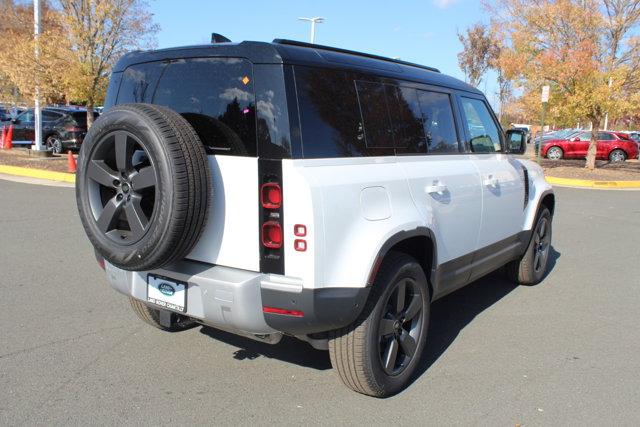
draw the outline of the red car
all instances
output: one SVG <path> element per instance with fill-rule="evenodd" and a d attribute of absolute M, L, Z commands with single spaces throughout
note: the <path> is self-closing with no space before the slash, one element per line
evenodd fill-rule
<path fill-rule="evenodd" d="M 638 158 L 638 147 L 637 143 L 629 138 L 626 134 L 615 132 L 600 131 L 597 135 L 598 139 L 597 144 L 597 151 L 596 158 L 602 160 L 608 160 L 612 162 L 619 162 L 624 161 L 629 158 Z M 591 131 L 586 131 L 581 133 L 572 135 L 569 139 L 563 139 L 549 140 L 542 146 L 541 155 L 553 160 L 558 160 L 564 158 L 584 158 L 586 157 L 591 138 Z"/>

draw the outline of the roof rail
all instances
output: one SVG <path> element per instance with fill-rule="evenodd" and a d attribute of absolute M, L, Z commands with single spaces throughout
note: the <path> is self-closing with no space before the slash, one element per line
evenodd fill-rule
<path fill-rule="evenodd" d="M 436 68 L 391 58 L 365 53 L 339 48 L 315 44 L 291 40 L 285 39 L 274 39 L 273 43 L 277 44 L 297 46 L 337 52 L 360 56 L 383 61 L 396 63 L 398 64 L 415 67 L 439 73 L 441 71 Z"/>

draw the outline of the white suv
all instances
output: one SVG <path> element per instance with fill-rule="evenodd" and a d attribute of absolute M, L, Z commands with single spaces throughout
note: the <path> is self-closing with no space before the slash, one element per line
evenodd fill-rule
<path fill-rule="evenodd" d="M 518 283 L 533 285 L 544 277 L 550 248 L 554 195 L 537 164 L 511 156 L 524 150 L 524 135 L 515 131 L 505 136 L 485 97 L 478 90 L 432 68 L 356 52 L 277 39 L 273 43 L 243 42 L 130 53 L 117 64 L 111 78 L 103 115 L 92 125 L 80 152 L 76 197 L 82 223 L 113 288 L 128 296 L 139 318 L 169 332 L 201 323 L 274 344 L 286 333 L 330 352 L 331 361 L 345 384 L 358 392 L 383 397 L 401 390 L 413 376 L 425 346 L 431 302 L 501 267 Z"/>

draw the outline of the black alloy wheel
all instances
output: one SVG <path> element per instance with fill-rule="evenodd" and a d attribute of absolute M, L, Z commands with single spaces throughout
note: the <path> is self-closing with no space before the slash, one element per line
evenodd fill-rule
<path fill-rule="evenodd" d="M 394 290 L 389 296 L 380 321 L 379 332 L 379 347 L 380 361 L 386 373 L 394 376 L 402 373 L 416 353 L 417 341 L 422 338 L 422 327 L 423 303 L 422 290 L 412 278 L 405 278 L 394 285 Z"/>
<path fill-rule="evenodd" d="M 155 170 L 143 143 L 133 134 L 124 130 L 118 130 L 103 137 L 96 144 L 92 158 L 88 165 L 85 177 L 89 191 L 89 200 L 94 217 L 100 231 L 117 243 L 132 244 L 141 240 L 147 231 L 155 209 L 157 178 Z"/>

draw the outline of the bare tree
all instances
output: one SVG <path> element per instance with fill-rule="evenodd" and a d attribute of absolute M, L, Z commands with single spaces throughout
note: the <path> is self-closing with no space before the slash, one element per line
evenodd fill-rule
<path fill-rule="evenodd" d="M 484 75 L 489 68 L 491 68 L 493 62 L 499 55 L 499 48 L 497 43 L 490 28 L 483 24 L 477 23 L 466 30 L 464 34 L 458 33 L 458 37 L 463 46 L 463 50 L 458 55 L 458 62 L 461 69 L 464 72 L 469 84 L 477 87 L 481 82 Z"/>

